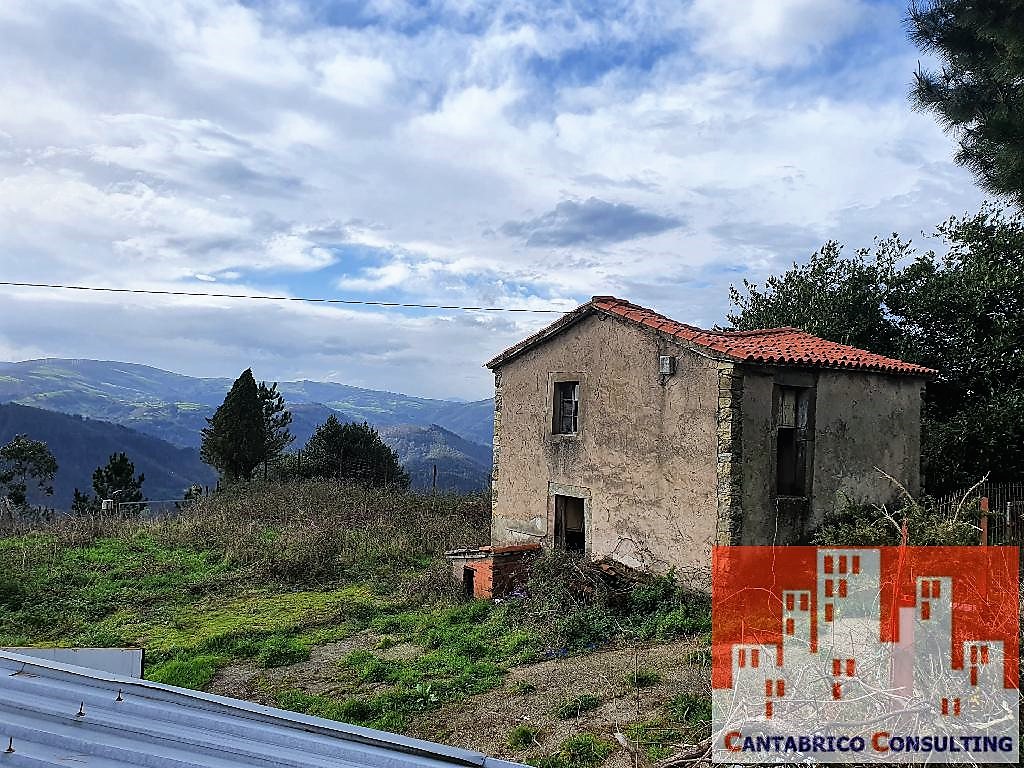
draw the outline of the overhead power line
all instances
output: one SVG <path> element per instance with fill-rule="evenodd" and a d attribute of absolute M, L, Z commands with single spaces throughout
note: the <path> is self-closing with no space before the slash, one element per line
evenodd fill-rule
<path fill-rule="evenodd" d="M 153 295 L 282 301 L 348 305 L 359 305 L 392 308 L 409 308 L 496 312 L 559 314 L 566 314 L 569 310 L 450 305 L 342 299 L 219 293 L 107 287 L 0 281 L 0 286 L 30 288 L 56 289 L 95 292 Z"/>

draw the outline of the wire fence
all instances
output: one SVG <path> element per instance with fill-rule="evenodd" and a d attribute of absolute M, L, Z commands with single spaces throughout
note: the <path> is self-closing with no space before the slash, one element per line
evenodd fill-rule
<path fill-rule="evenodd" d="M 979 532 L 979 544 L 994 546 L 1021 546 L 1024 535 L 1024 483 L 999 483 L 985 482 L 968 489 L 948 493 L 936 498 L 936 503 L 939 508 L 951 514 L 958 509 L 973 516 L 977 521 Z"/>

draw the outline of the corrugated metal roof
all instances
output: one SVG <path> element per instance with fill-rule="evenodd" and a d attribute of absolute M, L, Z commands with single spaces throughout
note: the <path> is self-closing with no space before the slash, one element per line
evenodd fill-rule
<path fill-rule="evenodd" d="M 314 768 L 330 766 L 369 766 L 375 768 L 447 768 L 454 766 L 478 766 L 482 768 L 519 768 L 516 764 L 475 752 L 198 692 L 0 651 L 0 767 L 87 766 L 94 768 L 145 766 L 149 768 L 238 768 L 242 766 L 274 766 L 282 768 Z M 12 738 L 14 752 L 4 751 Z"/>
<path fill-rule="evenodd" d="M 109 673 L 134 678 L 143 678 L 143 648 L 68 648 L 0 647 L 0 652 L 14 653 Z"/>

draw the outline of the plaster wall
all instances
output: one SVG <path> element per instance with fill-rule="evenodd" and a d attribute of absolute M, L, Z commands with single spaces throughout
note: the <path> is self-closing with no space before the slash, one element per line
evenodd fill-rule
<path fill-rule="evenodd" d="M 609 555 L 628 565 L 662 572 L 673 566 L 682 571 L 708 568 L 717 519 L 717 425 L 719 370 L 716 362 L 625 321 L 593 314 L 500 367 L 496 372 L 492 544 L 499 545 L 532 541 L 553 544 L 553 500 L 555 493 L 583 498 L 588 553 L 595 558 Z M 574 435 L 552 434 L 553 396 L 555 381 L 580 381 L 579 432 Z M 665 377 L 658 373 L 659 354 L 677 357 L 677 373 Z"/>
<path fill-rule="evenodd" d="M 900 490 L 874 468 L 882 469 L 916 495 L 920 488 L 920 419 L 922 384 L 920 379 L 838 370 L 802 371 L 770 369 L 746 369 L 743 379 L 742 414 L 743 455 L 742 474 L 743 502 L 743 526 L 740 544 L 805 544 L 826 513 L 842 506 L 846 500 L 855 503 L 893 503 Z M 773 411 L 773 388 L 776 383 L 814 387 L 814 427 L 810 443 L 808 496 L 805 505 L 777 497 L 774 489 L 776 442 Z"/>

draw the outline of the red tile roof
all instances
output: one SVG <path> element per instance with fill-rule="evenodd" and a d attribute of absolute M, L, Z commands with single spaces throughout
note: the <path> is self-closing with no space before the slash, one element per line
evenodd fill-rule
<path fill-rule="evenodd" d="M 747 331 L 709 331 L 672 320 L 651 310 L 611 296 L 595 296 L 591 300 L 540 331 L 506 350 L 486 364 L 488 368 L 495 368 L 594 312 L 619 317 L 709 351 L 716 357 L 753 364 L 852 369 L 892 374 L 929 377 L 937 374 L 934 370 L 820 338 L 793 327 L 785 327 Z"/>

